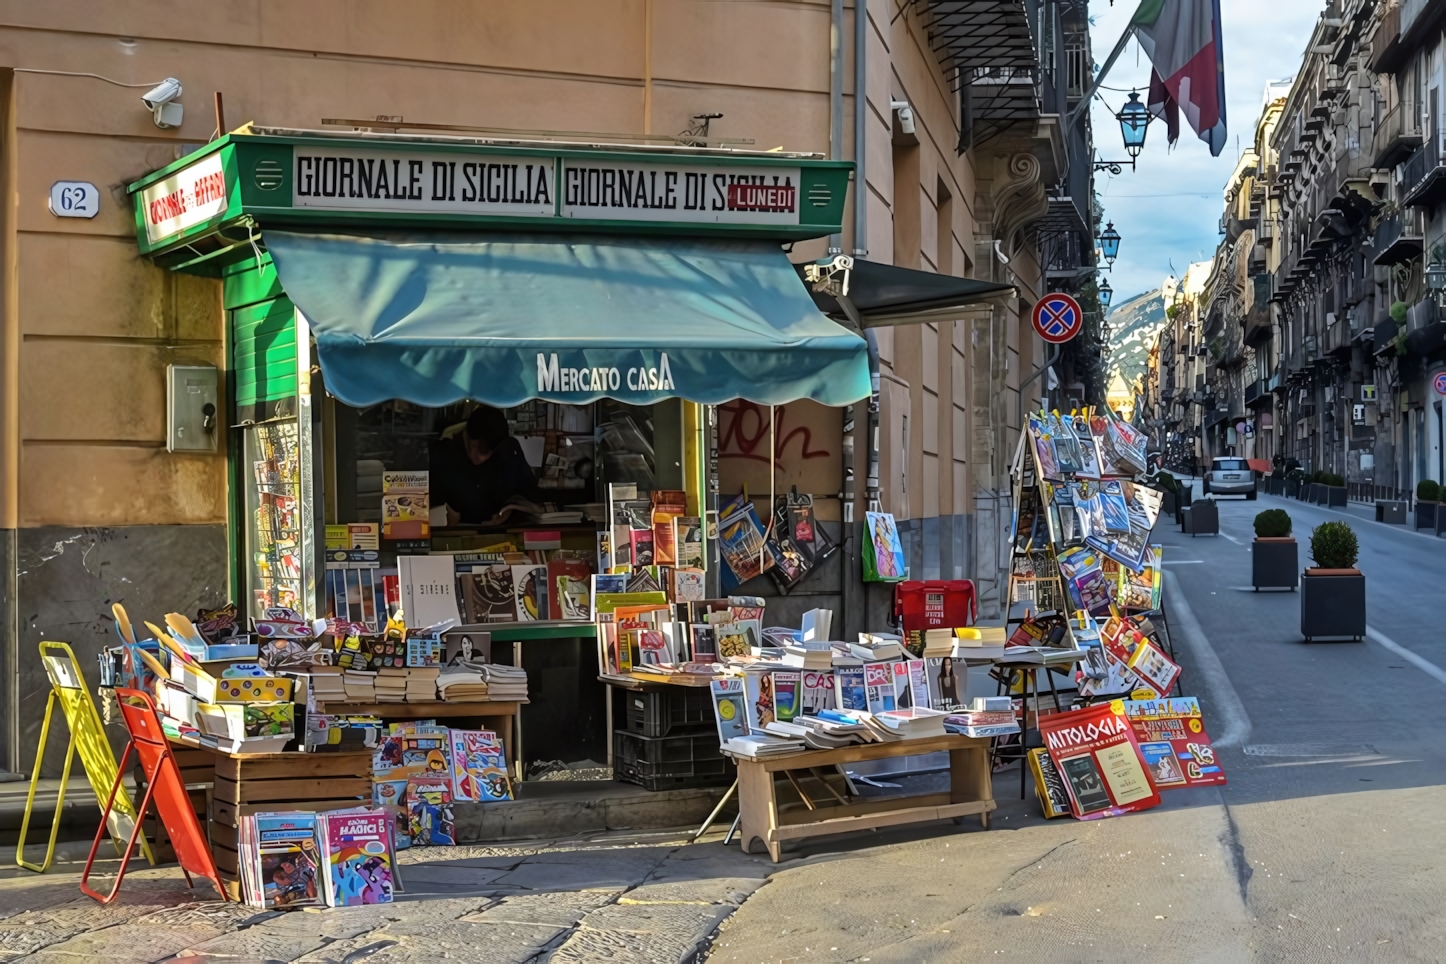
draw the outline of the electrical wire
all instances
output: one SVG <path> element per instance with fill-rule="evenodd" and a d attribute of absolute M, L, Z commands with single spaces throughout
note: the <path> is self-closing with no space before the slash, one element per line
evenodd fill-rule
<path fill-rule="evenodd" d="M 151 88 L 159 85 L 162 81 L 134 84 L 121 82 L 95 73 L 25 68 L 14 68 L 13 72 L 20 73 L 29 73 L 90 78 L 97 79 L 112 85 L 125 88 Z"/>

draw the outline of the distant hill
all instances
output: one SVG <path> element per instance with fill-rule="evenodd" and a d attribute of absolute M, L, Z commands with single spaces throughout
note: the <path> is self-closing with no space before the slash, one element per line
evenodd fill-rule
<path fill-rule="evenodd" d="M 1146 371 L 1149 350 L 1156 334 L 1166 320 L 1164 296 L 1160 288 L 1130 298 L 1112 309 L 1108 315 L 1111 332 L 1110 374 L 1118 372 L 1127 385 L 1133 386 L 1137 379 Z"/>

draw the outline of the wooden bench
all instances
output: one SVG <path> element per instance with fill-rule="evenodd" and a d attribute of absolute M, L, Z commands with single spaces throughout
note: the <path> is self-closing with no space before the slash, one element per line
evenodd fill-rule
<path fill-rule="evenodd" d="M 989 827 L 989 814 L 996 806 L 993 798 L 988 739 L 954 735 L 860 745 L 828 750 L 813 750 L 765 759 L 737 758 L 741 840 L 745 852 L 752 852 L 754 841 L 761 841 L 774 863 L 780 859 L 782 841 L 815 836 L 946 819 L 961 822 L 964 817 L 978 814 L 985 829 Z M 865 761 L 917 755 L 947 750 L 950 757 L 950 790 L 938 793 L 849 798 L 826 780 L 824 774 L 838 766 Z M 791 808 L 780 806 L 774 781 L 781 772 L 800 798 Z M 805 780 L 814 792 L 829 797 L 828 805 L 821 805 L 805 788 Z"/>

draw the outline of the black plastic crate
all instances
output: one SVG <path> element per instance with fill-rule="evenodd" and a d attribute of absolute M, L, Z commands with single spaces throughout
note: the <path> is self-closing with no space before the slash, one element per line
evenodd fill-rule
<path fill-rule="evenodd" d="M 623 697 L 626 702 L 626 726 L 629 732 L 648 737 L 661 737 L 686 733 L 690 735 L 710 731 L 716 735 L 716 725 L 710 687 L 668 686 L 659 691 L 623 691 Z"/>
<path fill-rule="evenodd" d="M 733 765 L 720 753 L 717 732 L 664 737 L 646 737 L 623 730 L 616 730 L 614 738 L 614 779 L 639 785 L 651 791 L 728 785 L 734 778 Z"/>

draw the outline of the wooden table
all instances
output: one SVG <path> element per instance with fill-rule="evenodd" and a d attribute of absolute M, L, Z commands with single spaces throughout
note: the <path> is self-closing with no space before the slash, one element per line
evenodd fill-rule
<path fill-rule="evenodd" d="M 978 815 L 987 830 L 990 812 L 997 807 L 993 799 L 988 739 L 956 735 L 858 745 L 828 750 L 812 750 L 759 760 L 738 756 L 741 841 L 745 852 L 751 852 L 755 839 L 762 842 L 774 863 L 780 860 L 782 842 L 786 840 L 911 823 Z M 811 799 L 789 771 L 806 772 L 870 760 L 916 755 L 947 750 L 950 756 L 950 788 L 947 792 L 862 798 L 823 807 Z M 774 777 L 783 772 L 804 802 L 789 809 L 779 808 Z"/>

